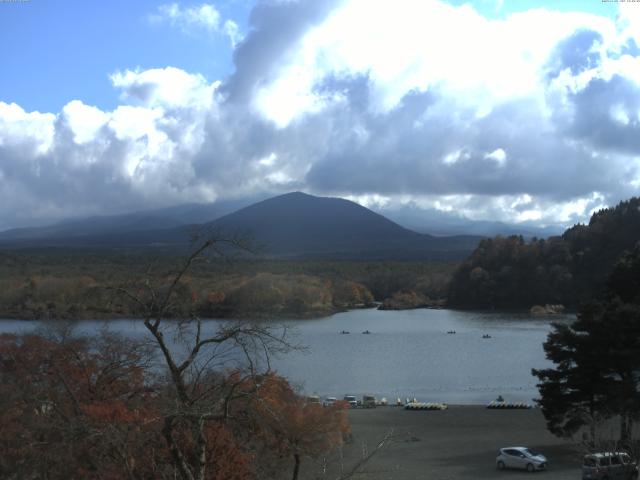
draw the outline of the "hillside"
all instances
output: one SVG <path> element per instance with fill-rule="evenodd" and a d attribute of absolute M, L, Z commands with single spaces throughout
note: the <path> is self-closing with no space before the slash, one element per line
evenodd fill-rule
<path fill-rule="evenodd" d="M 640 241 L 640 198 L 635 197 L 614 207 L 599 211 L 592 216 L 588 225 L 577 225 L 565 231 L 563 235 L 529 242 L 518 236 L 493 238 L 482 240 L 477 248 L 455 273 L 451 282 L 448 297 L 448 305 L 465 308 L 528 308 L 536 304 L 563 304 L 572 308 L 598 295 L 615 262 L 623 252 L 630 250 Z"/>
<path fill-rule="evenodd" d="M 210 222 L 247 205 L 250 201 L 219 201 L 214 204 L 188 204 L 158 209 L 134 212 L 116 215 L 105 215 L 63 220 L 47 226 L 16 228 L 0 232 L 0 241 L 5 243 L 18 240 L 27 241 L 50 241 L 62 239 L 68 241 L 73 238 L 106 235 L 130 234 L 132 232 L 145 232 L 203 223 Z"/>
<path fill-rule="evenodd" d="M 109 228 L 109 222 L 103 218 L 99 222 L 59 225 L 52 229 L 31 229 L 21 236 L 19 231 L 6 232 L 0 236 L 0 248 L 64 248 L 97 250 L 106 249 L 145 249 L 186 250 L 190 248 L 192 235 L 198 233 L 206 235 L 213 232 L 226 236 L 240 236 L 249 238 L 260 254 L 268 257 L 358 259 L 461 259 L 470 253 L 481 238 L 472 236 L 435 237 L 411 231 L 355 203 L 343 199 L 318 197 L 297 192 L 283 195 L 259 202 L 224 216 L 212 222 L 178 226 L 162 224 L 171 220 L 166 217 L 118 217 L 117 228 Z M 132 227 L 126 229 L 127 221 Z"/>
<path fill-rule="evenodd" d="M 481 238 L 469 236 L 436 237 L 411 231 L 368 209 L 348 200 L 333 198 L 317 197 L 298 192 L 294 192 L 262 201 L 219 219 L 210 225 L 212 229 L 224 232 L 246 234 L 254 239 L 264 252 L 278 256 L 295 256 L 333 258 L 394 258 L 398 259 L 451 258 L 461 258 L 474 247 Z"/>

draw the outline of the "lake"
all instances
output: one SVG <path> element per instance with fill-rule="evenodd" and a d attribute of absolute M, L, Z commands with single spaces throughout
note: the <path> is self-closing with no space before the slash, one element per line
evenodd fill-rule
<path fill-rule="evenodd" d="M 537 396 L 536 380 L 531 374 L 531 368 L 542 368 L 552 365 L 545 358 L 542 346 L 551 327 L 550 321 L 571 321 L 574 317 L 570 315 L 548 318 L 537 318 L 526 314 L 465 312 L 450 310 L 428 310 L 384 311 L 369 309 L 350 311 L 319 319 L 280 321 L 291 329 L 292 340 L 308 348 L 273 359 L 272 366 L 309 394 L 341 397 L 347 394 L 360 396 L 367 393 L 395 401 L 396 397 L 408 397 L 427 402 L 444 402 L 452 404 L 471 404 L 486 403 L 501 395 L 508 401 L 530 401 Z M 107 322 L 112 331 L 135 337 L 147 335 L 142 322 L 134 320 L 114 320 Z M 39 327 L 40 322 L 0 320 L 0 332 L 27 332 Z M 92 334 L 105 325 L 103 321 L 82 321 L 76 323 L 78 332 Z M 208 328 L 215 328 L 218 320 L 207 320 Z M 344 329 L 350 334 L 340 334 Z M 366 329 L 372 333 L 363 334 Z"/>

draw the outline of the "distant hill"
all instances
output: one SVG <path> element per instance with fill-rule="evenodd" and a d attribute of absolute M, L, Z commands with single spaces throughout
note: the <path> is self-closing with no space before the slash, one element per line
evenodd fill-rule
<path fill-rule="evenodd" d="M 406 205 L 401 207 L 389 208 L 373 208 L 374 211 L 405 227 L 417 232 L 440 236 L 463 235 L 474 235 L 488 237 L 499 235 L 521 235 L 525 238 L 546 238 L 553 235 L 560 235 L 567 228 L 559 225 L 550 225 L 543 227 L 538 226 L 531 222 L 510 223 L 482 220 L 471 220 L 454 211 L 441 211 L 433 209 L 424 209 Z"/>
<path fill-rule="evenodd" d="M 242 201 L 221 201 L 211 204 L 188 204 L 165 208 L 114 215 L 96 216 L 64 220 L 48 226 L 19 228 L 12 229 L 0 232 L 0 242 L 16 240 L 39 240 L 66 239 L 91 236 L 124 234 L 132 232 L 140 232 L 157 230 L 209 222 L 252 203 L 249 199 Z"/>
<path fill-rule="evenodd" d="M 468 308 L 528 308 L 535 304 L 564 304 L 570 307 L 577 307 L 580 303 L 596 298 L 602 290 L 606 279 L 616 261 L 624 252 L 632 249 L 640 240 L 640 198 L 633 198 L 614 207 L 601 210 L 592 216 L 588 225 L 577 225 L 565 231 L 563 235 L 530 242 L 518 236 L 500 237 L 482 240 L 477 248 L 455 273 L 451 282 L 447 302 L 452 306 Z"/>
<path fill-rule="evenodd" d="M 35 229 L 19 229 L 0 234 L 0 246 L 7 248 L 39 248 L 56 247 L 100 249 L 109 248 L 148 248 L 153 247 L 188 249 L 192 232 L 219 232 L 227 236 L 236 235 L 250 237 L 264 255 L 278 257 L 373 259 L 459 259 L 469 254 L 482 237 L 470 236 L 436 237 L 411 231 L 355 203 L 343 199 L 318 197 L 296 192 L 264 200 L 209 222 L 175 226 L 175 217 L 158 215 L 105 217 Z"/>

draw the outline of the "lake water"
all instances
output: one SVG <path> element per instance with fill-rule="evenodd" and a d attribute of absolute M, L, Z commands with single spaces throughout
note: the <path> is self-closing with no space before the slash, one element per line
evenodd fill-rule
<path fill-rule="evenodd" d="M 522 314 L 460 312 L 452 310 L 434 310 L 382 311 L 369 309 L 344 312 L 323 319 L 283 321 L 296 343 L 306 346 L 305 351 L 292 352 L 273 360 L 272 366 L 309 394 L 341 397 L 347 394 L 360 395 L 367 393 L 393 400 L 397 397 L 414 397 L 421 401 L 467 404 L 486 403 L 501 395 L 508 401 L 530 401 L 537 396 L 536 379 L 531 374 L 531 368 L 543 368 L 551 364 L 544 357 L 542 345 L 551 327 L 549 318 L 536 318 Z M 140 320 L 113 320 L 108 323 L 110 330 L 130 336 L 142 337 L 147 334 Z M 28 332 L 38 327 L 39 322 L 0 320 L 0 332 Z M 77 321 L 77 331 L 90 334 L 105 326 L 104 321 Z M 572 316 L 553 317 L 553 321 L 570 321 Z M 207 328 L 215 328 L 218 321 L 209 319 Z M 351 334 L 340 334 L 343 329 Z M 368 329 L 372 334 L 361 334 Z M 454 329 L 457 334 L 446 334 Z M 487 340 L 482 335 L 491 335 Z"/>

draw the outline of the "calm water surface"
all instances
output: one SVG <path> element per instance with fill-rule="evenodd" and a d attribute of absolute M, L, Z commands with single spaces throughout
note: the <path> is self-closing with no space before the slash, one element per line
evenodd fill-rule
<path fill-rule="evenodd" d="M 551 364 L 545 359 L 542 345 L 550 329 L 550 321 L 571 321 L 573 317 L 536 318 L 521 314 L 500 314 L 421 309 L 405 311 L 356 310 L 314 320 L 292 320 L 281 322 L 291 329 L 292 340 L 308 348 L 304 351 L 290 353 L 274 360 L 272 366 L 308 393 L 341 397 L 346 394 L 360 395 L 368 393 L 393 399 L 397 397 L 415 397 L 421 401 L 440 401 L 455 404 L 485 403 L 501 395 L 510 401 L 530 401 L 537 396 L 536 380 L 531 374 L 531 368 L 543 368 Z M 107 323 L 110 330 L 134 337 L 143 337 L 147 334 L 141 322 L 133 320 L 114 320 Z M 0 332 L 27 332 L 39 327 L 39 322 L 1 320 Z M 79 332 L 91 334 L 104 327 L 105 321 L 81 321 L 76 327 Z M 208 320 L 208 328 L 215 328 L 218 320 Z M 446 334 L 450 330 L 455 330 L 457 334 Z M 343 329 L 351 334 L 340 334 Z M 368 329 L 372 334 L 361 334 Z M 482 338 L 486 333 L 490 339 Z"/>

